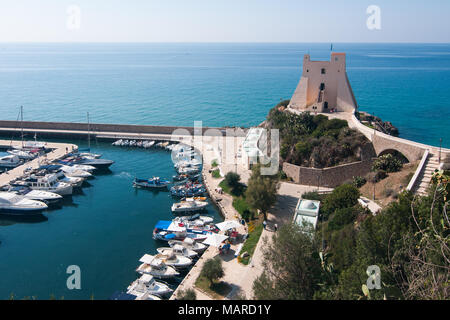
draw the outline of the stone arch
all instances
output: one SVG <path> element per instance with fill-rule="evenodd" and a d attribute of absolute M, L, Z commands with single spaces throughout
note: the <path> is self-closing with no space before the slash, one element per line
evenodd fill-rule
<path fill-rule="evenodd" d="M 372 139 L 372 143 L 376 152 L 377 156 L 389 152 L 389 150 L 394 150 L 402 154 L 410 163 L 414 163 L 416 161 L 421 159 L 424 152 L 424 149 L 409 143 L 405 142 L 400 139 L 393 138 L 389 137 L 388 138 L 378 135 L 374 135 Z"/>
<path fill-rule="evenodd" d="M 400 151 L 394 149 L 390 149 L 388 148 L 386 149 L 385 149 L 378 154 L 377 155 L 378 157 L 387 154 L 391 154 L 395 156 L 395 157 L 399 159 L 404 163 L 408 163 L 410 162 L 408 158 Z"/>

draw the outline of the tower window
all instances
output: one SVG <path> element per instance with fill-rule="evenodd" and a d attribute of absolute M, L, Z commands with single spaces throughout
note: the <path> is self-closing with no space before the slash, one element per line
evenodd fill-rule
<path fill-rule="evenodd" d="M 326 74 L 326 72 L 325 68 L 322 68 L 321 70 L 321 74 Z"/>

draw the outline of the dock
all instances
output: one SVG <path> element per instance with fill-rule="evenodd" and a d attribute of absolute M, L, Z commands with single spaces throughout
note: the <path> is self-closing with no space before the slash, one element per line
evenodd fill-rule
<path fill-rule="evenodd" d="M 49 142 L 44 146 L 48 149 L 52 150 L 45 155 L 44 155 L 27 162 L 15 168 L 1 174 L 0 175 L 0 187 L 9 184 L 13 180 L 18 178 L 24 175 L 25 169 L 29 168 L 36 169 L 45 162 L 50 161 L 58 160 L 65 157 L 70 152 L 78 150 L 78 146 L 74 144 L 64 143 L 51 143 Z M 22 141 L 0 140 L 0 147 L 6 148 L 13 147 L 21 148 Z"/>

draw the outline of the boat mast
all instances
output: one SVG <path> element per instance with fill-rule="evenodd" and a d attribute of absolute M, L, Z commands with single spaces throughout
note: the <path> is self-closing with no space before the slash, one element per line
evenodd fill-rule
<path fill-rule="evenodd" d="M 88 133 L 88 147 L 90 153 L 90 125 L 89 116 L 89 112 L 87 112 L 87 117 Z"/>
<path fill-rule="evenodd" d="M 24 147 L 24 133 L 23 128 L 24 130 L 23 125 L 23 106 L 20 107 L 21 119 L 21 134 L 22 146 L 22 150 Z"/>

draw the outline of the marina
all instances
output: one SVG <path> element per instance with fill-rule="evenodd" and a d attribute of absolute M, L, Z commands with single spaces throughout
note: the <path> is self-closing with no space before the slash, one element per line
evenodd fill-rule
<path fill-rule="evenodd" d="M 133 176 L 142 176 L 157 175 L 163 177 L 171 177 L 176 174 L 169 151 L 154 147 L 150 150 L 143 148 L 117 148 L 109 142 L 98 142 L 90 147 L 106 159 L 112 159 L 116 162 L 108 169 L 87 180 L 88 185 L 62 200 L 62 206 L 45 211 L 39 219 L 14 219 L 9 216 L 1 216 L 0 224 L 9 226 L 0 232 L 0 259 L 9 259 L 10 263 L 27 265 L 19 273 L 8 271 L 12 278 L 25 280 L 20 286 L 10 283 L 7 278 L 0 291 L 2 298 L 8 298 L 11 293 L 18 297 L 33 295 L 43 299 L 49 298 L 49 294 L 68 299 L 82 298 L 86 299 L 93 295 L 95 299 L 108 299 L 117 291 L 126 291 L 127 287 L 140 276 L 135 270 L 139 265 L 139 259 L 146 253 L 157 254 L 157 248 L 171 246 L 166 242 L 156 242 L 152 238 L 152 229 L 160 219 L 174 219 L 170 206 L 178 200 L 171 197 L 168 191 L 137 189 L 132 187 Z M 65 287 L 66 267 L 72 264 L 78 264 L 82 271 L 84 287 L 80 290 L 71 291 Z M 70 144 L 66 141 L 48 142 L 51 146 L 60 145 L 60 155 L 65 156 L 65 146 L 79 146 L 80 150 L 87 147 L 85 138 Z M 202 214 L 213 217 L 215 223 L 222 220 L 215 206 L 209 205 Z M 176 289 L 177 285 L 183 278 L 186 270 L 170 282 L 171 290 Z M 110 272 L 106 274 L 98 267 L 106 258 L 109 262 Z M 24 241 L 30 244 L 19 255 L 15 253 Z M 45 274 L 40 280 L 32 276 L 38 272 Z M 1 264 L 0 272 L 6 272 L 7 265 Z M 12 292 L 5 290 L 12 287 L 17 288 Z M 6 180 L 2 175 L 3 182 L 10 182 L 12 178 Z M 16 169 L 18 178 L 22 172 Z M 44 287 L 42 281 L 49 281 Z M 33 260 L 33 264 L 25 263 Z"/>

